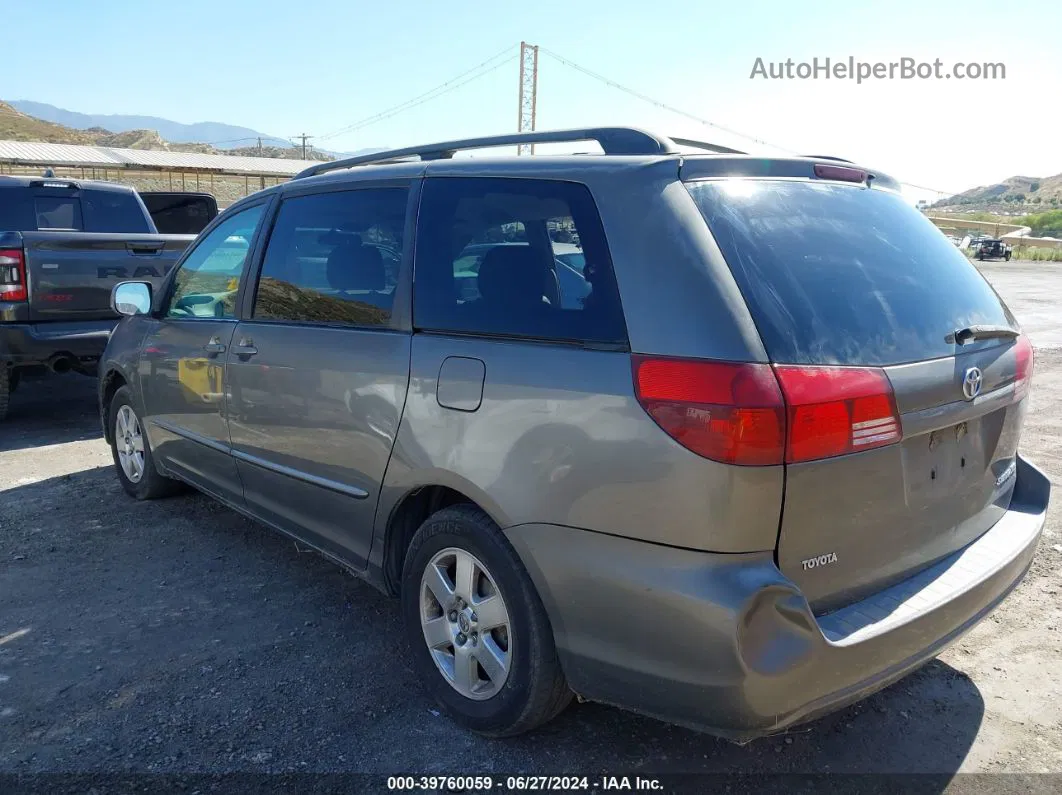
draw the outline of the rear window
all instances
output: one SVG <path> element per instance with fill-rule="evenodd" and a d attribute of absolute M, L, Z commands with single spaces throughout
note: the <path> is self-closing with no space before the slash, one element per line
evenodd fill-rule
<path fill-rule="evenodd" d="M 85 231 L 107 233 L 148 233 L 152 231 L 148 223 L 144 210 L 134 194 L 130 192 L 116 191 L 84 190 L 81 194 L 81 205 L 84 218 Z"/>
<path fill-rule="evenodd" d="M 123 191 L 73 190 L 19 186 L 11 188 L 0 188 L 0 231 L 67 230 L 107 233 L 149 233 L 154 232 L 135 194 Z"/>
<path fill-rule="evenodd" d="M 67 196 L 37 195 L 34 200 L 36 219 L 36 229 L 41 230 L 57 229 L 62 230 L 82 230 L 83 226 L 80 202 L 77 197 Z"/>
<path fill-rule="evenodd" d="M 882 366 L 954 355 L 958 349 L 944 337 L 960 328 L 977 324 L 1014 324 L 1013 318 L 978 271 L 930 221 L 896 194 L 880 190 L 812 182 L 732 179 L 688 183 L 688 189 L 705 218 L 741 290 L 772 361 L 799 364 L 858 364 Z M 977 344 L 986 347 L 999 344 L 998 339 Z"/>

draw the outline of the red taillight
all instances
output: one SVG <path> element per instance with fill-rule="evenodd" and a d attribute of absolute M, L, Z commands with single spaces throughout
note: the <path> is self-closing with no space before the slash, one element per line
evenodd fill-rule
<path fill-rule="evenodd" d="M 632 360 L 637 398 L 646 411 L 664 431 L 686 448 L 707 458 L 725 463 L 741 465 L 766 465 L 782 463 L 784 447 L 784 407 L 778 385 L 768 364 L 744 364 L 635 356 Z"/>
<path fill-rule="evenodd" d="M 1014 384 L 1014 397 L 1019 400 L 1027 396 L 1031 388 L 1034 365 L 1034 353 L 1028 337 L 1022 335 L 1017 338 L 1014 351 L 1016 364 L 1016 372 Z"/>
<path fill-rule="evenodd" d="M 10 302 L 27 300 L 28 296 L 26 284 L 23 253 L 21 249 L 0 249 L 0 301 Z"/>
<path fill-rule="evenodd" d="M 866 183 L 868 176 L 867 172 L 859 169 L 849 167 L 819 164 L 815 164 L 814 171 L 816 177 L 829 180 L 850 182 L 857 183 Z"/>
<path fill-rule="evenodd" d="M 876 368 L 832 367 L 814 367 L 779 365 L 775 369 L 787 406 L 788 430 L 786 461 L 792 463 L 837 456 L 892 444 L 901 438 L 901 426 L 891 385 L 884 371 Z"/>
<path fill-rule="evenodd" d="M 863 451 L 897 442 L 901 437 L 901 426 L 891 385 L 882 369 L 850 367 L 814 367 L 676 359 L 636 355 L 632 357 L 636 395 L 640 403 L 661 428 L 686 448 L 711 460 L 740 465 L 771 465 L 808 461 Z"/>

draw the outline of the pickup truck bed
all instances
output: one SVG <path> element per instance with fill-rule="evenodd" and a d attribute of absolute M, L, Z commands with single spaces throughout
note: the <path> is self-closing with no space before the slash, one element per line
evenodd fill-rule
<path fill-rule="evenodd" d="M 0 233 L 0 250 L 22 250 L 29 297 L 23 302 L 0 302 L 0 357 L 15 366 L 46 364 L 57 371 L 78 370 L 94 374 L 96 362 L 118 317 L 110 307 L 110 293 L 115 284 L 127 278 L 160 282 L 194 236 L 124 235 L 60 232 L 26 232 L 22 233 Z"/>
<path fill-rule="evenodd" d="M 160 284 L 195 235 L 159 235 L 142 202 L 129 187 L 104 184 L 0 177 L 0 420 L 6 412 L 7 398 L 23 368 L 45 366 L 56 372 L 74 371 L 95 376 L 97 363 L 118 317 L 110 307 L 111 290 L 118 282 L 131 278 Z M 83 231 L 94 224 L 114 226 L 112 231 Z M 62 225 L 74 228 L 39 228 Z"/>

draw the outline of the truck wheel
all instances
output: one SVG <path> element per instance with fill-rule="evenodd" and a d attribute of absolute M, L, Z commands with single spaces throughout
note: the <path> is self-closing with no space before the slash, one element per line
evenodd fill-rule
<path fill-rule="evenodd" d="M 403 617 L 415 669 L 439 705 L 458 724 L 489 737 L 511 736 L 536 728 L 559 714 L 572 699 L 560 666 L 547 614 L 526 570 L 496 524 L 480 508 L 465 504 L 442 509 L 428 518 L 414 536 L 404 561 L 401 595 Z"/>
<path fill-rule="evenodd" d="M 126 492 L 138 500 L 150 500 L 172 495 L 181 492 L 181 484 L 160 474 L 155 466 L 142 424 L 133 405 L 132 394 L 128 387 L 123 386 L 115 393 L 109 408 L 108 417 L 112 454 L 119 480 Z"/>
<path fill-rule="evenodd" d="M 6 364 L 0 364 L 0 422 L 6 417 L 9 405 L 9 398 L 11 393 L 17 385 L 16 375 L 14 370 Z"/>

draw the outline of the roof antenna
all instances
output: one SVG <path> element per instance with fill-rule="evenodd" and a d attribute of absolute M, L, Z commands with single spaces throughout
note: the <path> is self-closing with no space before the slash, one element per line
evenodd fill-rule
<path fill-rule="evenodd" d="M 45 178 L 54 178 L 55 176 L 54 170 L 50 167 L 45 169 L 45 170 L 42 176 Z"/>

